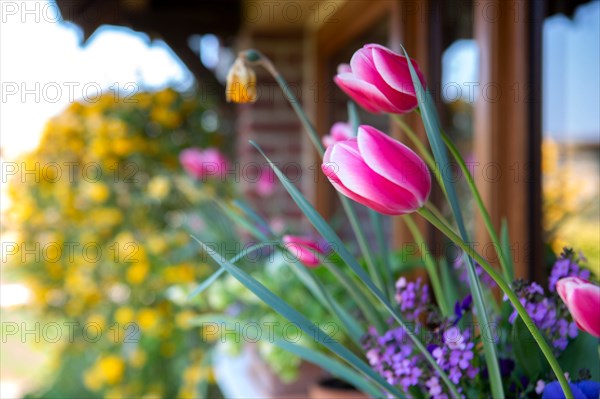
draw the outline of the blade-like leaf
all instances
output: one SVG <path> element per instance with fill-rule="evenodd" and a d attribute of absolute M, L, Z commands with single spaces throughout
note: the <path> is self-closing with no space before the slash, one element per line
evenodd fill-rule
<path fill-rule="evenodd" d="M 274 339 L 269 335 L 267 339 L 261 336 L 260 340 L 277 346 L 307 361 L 319 366 L 333 375 L 352 384 L 360 390 L 375 397 L 380 397 L 383 393 L 360 374 L 334 359 L 310 348 L 303 346 L 278 338 Z M 219 314 L 207 314 L 195 318 L 189 321 L 190 325 L 199 326 L 216 323 L 223 324 L 227 332 L 236 331 L 235 324 L 241 322 L 237 319 Z"/>
<path fill-rule="evenodd" d="M 188 300 L 191 299 L 200 294 L 204 291 L 218 279 L 225 271 L 221 268 L 214 273 L 195 288 L 192 290 L 188 296 Z"/>
<path fill-rule="evenodd" d="M 440 133 L 441 129 L 434 104 L 429 93 L 425 91 L 405 49 L 403 49 L 406 58 L 417 97 L 419 108 L 427 136 L 436 162 L 442 172 L 451 170 L 445 145 Z M 494 341 L 483 339 L 484 350 L 491 388 L 493 397 L 503 398 L 504 394 L 498 360 Z M 471 291 L 480 323 L 486 328 L 491 325 L 488 319 L 487 309 L 485 305 L 479 279 L 476 273 L 474 264 L 471 258 L 465 255 L 468 263 L 468 273 Z M 442 173 L 442 180 L 444 184 L 446 196 L 450 204 L 462 240 L 470 243 L 463 219 L 462 213 L 452 178 L 446 173 Z"/>
<path fill-rule="evenodd" d="M 356 105 L 353 101 L 348 101 L 347 106 L 349 121 L 350 124 L 352 128 L 353 136 L 357 136 L 358 130 L 358 128 L 360 124 L 360 119 L 358 115 L 358 111 Z"/>
<path fill-rule="evenodd" d="M 221 268 L 214 273 L 205 280 L 191 292 L 188 296 L 188 300 L 198 295 L 204 291 L 218 279 L 225 271 Z M 237 254 L 232 258 L 230 260 L 231 264 L 236 262 L 255 251 L 264 247 L 268 245 L 272 245 L 272 242 L 263 242 L 265 243 L 255 244 L 249 247 L 243 251 Z"/>
<path fill-rule="evenodd" d="M 398 323 L 402 327 L 407 331 L 411 331 L 402 316 L 388 300 L 385 295 L 373 282 L 357 261 L 347 249 L 339 237 L 308 201 L 277 167 L 264 153 L 256 143 L 249 141 L 265 158 L 294 201 L 300 208 L 316 230 L 328 241 L 332 248 L 352 270 L 361 281 L 380 302 Z M 458 398 L 461 397 L 447 375 L 431 355 L 427 349 L 419 339 L 416 334 L 407 334 L 415 346 L 438 373 L 451 392 L 453 397 Z"/>
<path fill-rule="evenodd" d="M 241 210 L 253 221 L 258 225 L 260 225 L 264 230 L 269 232 L 272 234 L 270 227 L 266 221 L 259 215 L 246 203 L 240 199 L 232 200 L 233 205 Z"/>
<path fill-rule="evenodd" d="M 361 391 L 375 398 L 382 396 L 382 392 L 367 380 L 365 380 L 362 376 L 343 364 L 321 353 L 309 348 L 295 344 L 291 342 L 280 340 L 275 340 L 273 344 L 283 349 L 294 354 L 303 359 L 319 366 L 333 375 L 351 384 Z"/>
<path fill-rule="evenodd" d="M 383 389 L 400 397 L 405 397 L 398 389 L 392 386 L 384 379 L 353 353 L 297 311 L 251 276 L 236 266 L 224 259 L 195 237 L 192 237 L 198 242 L 206 253 L 210 256 L 222 267 L 266 304 L 295 325 L 314 340 L 330 350 L 348 363 L 362 374 L 376 383 Z"/>
<path fill-rule="evenodd" d="M 440 275 L 442 283 L 443 291 L 446 296 L 447 303 L 451 305 L 455 303 L 459 298 L 458 288 L 459 284 L 458 283 L 452 274 L 450 267 L 447 261 L 444 257 L 439 257 L 440 271 Z"/>
<path fill-rule="evenodd" d="M 535 346 L 535 340 L 521 318 L 517 318 L 513 326 L 512 333 L 513 352 L 517 362 L 523 369 L 527 377 L 531 380 L 536 380 L 543 375 L 547 368 L 548 363 L 546 362 L 542 352 L 536 344 Z"/>
<path fill-rule="evenodd" d="M 506 265 L 508 276 L 508 283 L 512 283 L 514 279 L 514 264 L 511 251 L 509 234 L 508 229 L 508 225 L 506 219 L 503 219 L 501 225 L 501 250 L 504 254 L 504 258 L 506 261 Z"/>
<path fill-rule="evenodd" d="M 347 312 L 325 289 L 316 276 L 304 267 L 299 265 L 297 262 L 291 262 L 290 266 L 292 270 L 298 277 L 301 281 L 321 303 L 325 305 L 333 315 L 337 316 L 339 320 L 343 323 L 353 341 L 360 347 L 360 340 L 365 333 L 363 329 L 354 318 L 350 316 Z"/>
<path fill-rule="evenodd" d="M 220 208 L 224 211 L 225 214 L 237 224 L 243 226 L 247 230 L 254 236 L 263 241 L 269 240 L 266 234 L 255 226 L 255 225 L 247 220 L 243 217 L 236 211 L 232 209 L 228 206 L 219 202 L 216 202 Z"/>

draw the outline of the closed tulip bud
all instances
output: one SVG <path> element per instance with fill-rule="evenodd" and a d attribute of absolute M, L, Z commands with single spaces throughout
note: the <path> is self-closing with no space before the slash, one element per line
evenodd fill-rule
<path fill-rule="evenodd" d="M 600 286 L 591 283 L 583 279 L 576 277 L 566 277 L 557 281 L 556 288 L 558 293 L 566 305 L 574 320 L 580 329 L 596 337 L 600 337 Z"/>
<path fill-rule="evenodd" d="M 358 130 L 358 137 L 335 143 L 326 150 L 322 170 L 336 189 L 346 196 L 370 208 L 387 215 L 399 215 L 411 213 L 422 207 L 427 200 L 431 189 L 431 176 L 424 161 L 409 148 L 403 144 L 371 126 L 361 125 Z"/>
<path fill-rule="evenodd" d="M 322 141 L 325 149 L 336 142 L 345 140 L 353 137 L 352 128 L 350 124 L 345 122 L 337 122 L 331 127 L 330 134 L 323 136 Z"/>
<path fill-rule="evenodd" d="M 257 98 L 256 85 L 256 75 L 253 69 L 247 65 L 242 58 L 237 58 L 228 73 L 226 83 L 226 98 L 227 102 L 242 103 L 250 103 L 255 102 Z"/>
<path fill-rule="evenodd" d="M 319 266 L 320 262 L 319 255 L 327 255 L 327 250 L 324 245 L 321 244 L 317 241 L 310 238 L 290 235 L 286 235 L 282 239 L 288 252 L 297 260 L 299 261 L 307 267 L 312 268 Z"/>
<path fill-rule="evenodd" d="M 418 106 L 418 102 L 406 57 L 397 54 L 383 46 L 375 44 L 368 44 L 355 52 L 351 59 L 350 66 L 343 64 L 338 68 L 338 73 L 334 79 L 337 85 L 349 96 L 366 110 L 373 113 L 389 113 L 402 114 L 410 112 Z M 410 60 L 418 75 L 422 85 L 425 87 L 425 80 L 415 61 Z"/>

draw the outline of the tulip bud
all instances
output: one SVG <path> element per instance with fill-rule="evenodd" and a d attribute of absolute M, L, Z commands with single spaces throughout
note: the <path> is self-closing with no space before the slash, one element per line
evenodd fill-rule
<path fill-rule="evenodd" d="M 556 288 L 558 293 L 566 305 L 574 320 L 580 329 L 600 338 L 600 286 L 591 283 L 583 279 L 576 277 L 566 277 L 557 281 Z"/>
<path fill-rule="evenodd" d="M 355 52 L 351 59 L 350 66 L 343 64 L 338 67 L 338 74 L 334 79 L 337 85 L 349 96 L 366 110 L 373 113 L 389 113 L 404 114 L 413 110 L 419 105 L 406 57 L 397 54 L 383 46 L 375 44 L 368 44 Z M 425 80 L 415 61 L 410 60 L 419 77 L 421 83 L 425 88 Z"/>
<path fill-rule="evenodd" d="M 422 207 L 427 200 L 431 189 L 431 176 L 424 161 L 409 148 L 403 144 L 371 126 L 361 125 L 358 130 L 358 137 L 338 142 L 326 149 L 322 170 L 336 189 L 346 196 L 370 208 L 387 215 L 399 215 L 411 213 Z"/>
<path fill-rule="evenodd" d="M 226 84 L 226 98 L 227 102 L 242 103 L 250 103 L 255 102 L 257 98 L 256 85 L 256 75 L 253 69 L 247 65 L 242 58 L 237 58 L 236 60 L 228 72 Z"/>
<path fill-rule="evenodd" d="M 335 143 L 336 142 L 341 141 L 352 138 L 353 136 L 352 128 L 350 124 L 345 122 L 337 122 L 331 127 L 330 134 L 323 136 L 322 141 L 324 147 L 326 148 Z"/>
<path fill-rule="evenodd" d="M 312 268 L 319 266 L 320 262 L 318 255 L 326 255 L 327 253 L 323 245 L 321 245 L 316 241 L 310 238 L 290 235 L 286 235 L 282 239 L 288 252 L 290 252 L 294 258 L 302 263 L 307 267 Z"/>

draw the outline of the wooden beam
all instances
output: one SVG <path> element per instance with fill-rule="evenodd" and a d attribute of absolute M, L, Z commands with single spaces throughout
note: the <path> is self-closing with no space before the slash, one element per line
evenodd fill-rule
<path fill-rule="evenodd" d="M 353 40 L 364 34 L 386 15 L 390 13 L 392 8 L 395 4 L 395 0 L 381 0 L 377 1 L 367 0 L 351 0 L 341 4 L 334 14 L 329 17 L 330 22 L 326 22 L 321 25 L 317 32 L 318 40 L 318 49 L 320 57 L 330 57 L 334 52 L 338 51 Z"/>
<path fill-rule="evenodd" d="M 532 167 L 530 161 L 533 134 L 530 123 L 530 80 L 529 1 L 481 0 L 475 3 L 475 36 L 480 52 L 480 79 L 474 113 L 476 166 L 475 176 L 484 200 L 490 212 L 494 226 L 499 229 L 503 216 L 508 220 L 512 251 L 517 276 L 528 278 L 531 274 L 530 265 L 535 261 L 534 252 L 533 229 L 540 229 L 532 224 L 539 209 L 531 209 L 534 203 L 533 182 L 540 177 L 531 176 Z M 492 262 L 497 263 L 488 237 L 481 220 L 477 222 L 476 249 Z M 539 168 L 534 168 L 534 172 L 539 173 Z"/>

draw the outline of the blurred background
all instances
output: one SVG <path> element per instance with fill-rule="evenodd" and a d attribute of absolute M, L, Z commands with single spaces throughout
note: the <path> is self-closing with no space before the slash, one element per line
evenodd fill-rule
<path fill-rule="evenodd" d="M 205 331 L 190 321 L 202 314 L 221 312 L 237 301 L 238 287 L 224 284 L 190 301 L 187 295 L 215 269 L 202 260 L 189 232 L 221 242 L 240 240 L 211 199 L 243 197 L 280 232 L 308 231 L 300 212 L 279 185 L 262 190 L 244 171 L 245 166 L 265 164 L 247 141 L 254 139 L 335 225 L 339 206 L 319 168 L 316 157 L 284 95 L 264 71 L 258 72 L 259 99 L 255 104 L 236 106 L 225 103 L 225 77 L 239 50 L 254 47 L 267 54 L 290 83 L 322 135 L 335 121 L 346 120 L 346 99 L 331 81 L 338 64 L 349 60 L 353 52 L 367 42 L 386 44 L 397 51 L 402 43 L 424 71 L 444 125 L 469 160 L 497 227 L 507 217 L 517 272 L 523 278 L 542 279 L 546 253 L 568 245 L 585 255 L 593 272 L 600 275 L 600 201 L 600 1 L 479 1 L 327 0 L 276 2 L 245 0 L 207 1 L 120 0 L 40 1 L 17 2 L 2 0 L 0 35 L 1 104 L 0 115 L 2 178 L 1 195 L 2 229 L 0 305 L 2 309 L 0 397 L 200 397 L 216 392 Z M 189 147 L 216 148 L 228 158 L 235 171 L 229 178 L 198 184 L 180 167 L 179 153 Z M 405 225 L 386 217 L 389 244 L 397 250 L 408 242 Z M 392 123 L 361 111 L 362 121 L 400 135 Z M 422 224 L 432 247 L 444 254 L 444 240 Z M 481 250 L 488 240 L 476 218 L 471 223 Z M 274 274 L 272 283 L 293 289 L 289 276 Z M 276 370 L 281 379 L 293 380 L 296 370 Z M 424 138 L 416 115 L 406 119 Z"/>

